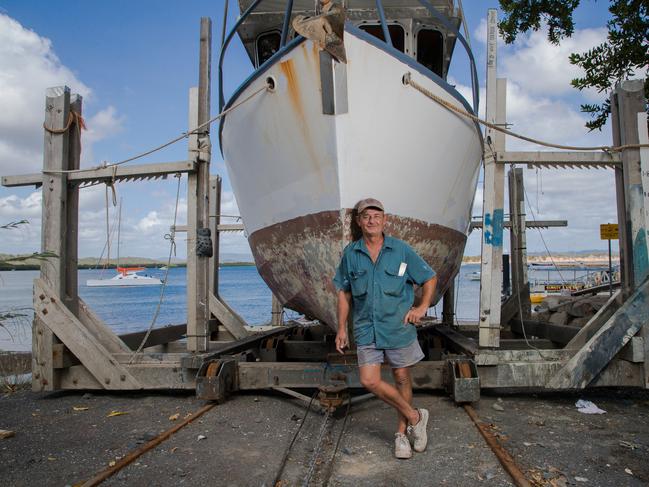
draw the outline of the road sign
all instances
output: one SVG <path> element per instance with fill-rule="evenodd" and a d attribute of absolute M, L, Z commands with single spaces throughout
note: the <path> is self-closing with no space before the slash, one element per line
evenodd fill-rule
<path fill-rule="evenodd" d="M 600 224 L 600 238 L 603 240 L 615 240 L 619 239 L 618 224 Z"/>

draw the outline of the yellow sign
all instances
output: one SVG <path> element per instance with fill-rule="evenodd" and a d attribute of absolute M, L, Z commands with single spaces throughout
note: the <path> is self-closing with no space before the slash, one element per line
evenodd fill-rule
<path fill-rule="evenodd" d="M 600 236 L 602 240 L 615 240 L 619 239 L 618 224 L 600 224 Z"/>

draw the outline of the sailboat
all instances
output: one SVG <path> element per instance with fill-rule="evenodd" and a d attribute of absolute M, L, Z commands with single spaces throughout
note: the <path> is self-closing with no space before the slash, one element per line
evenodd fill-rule
<path fill-rule="evenodd" d="M 479 125 L 427 98 L 407 81 L 412 80 L 443 101 L 475 115 L 478 109 L 478 86 L 474 60 L 469 47 L 459 30 L 463 22 L 462 8 L 452 0 L 314 0 L 279 1 L 239 0 L 241 15 L 226 39 L 220 55 L 219 74 L 222 79 L 224 57 L 232 37 L 238 33 L 255 70 L 226 101 L 221 82 L 220 109 L 234 108 L 220 120 L 220 145 L 259 274 L 284 305 L 336 328 L 336 293 L 331 280 L 344 248 L 354 237 L 353 209 L 356 202 L 370 196 L 384 203 L 388 219 L 386 232 L 409 243 L 437 272 L 438 288 L 432 304 L 436 304 L 459 271 L 468 232 L 482 154 L 483 139 Z M 446 79 L 458 39 L 468 53 L 472 92 L 471 103 Z"/>
<path fill-rule="evenodd" d="M 114 286 L 123 287 L 161 285 L 162 281 L 160 279 L 145 275 L 138 274 L 138 272 L 146 270 L 144 267 L 123 267 L 119 265 L 120 234 L 121 232 L 121 215 L 122 203 L 120 199 L 118 218 L 117 239 L 117 274 L 110 278 L 88 279 L 85 284 L 90 287 L 109 287 Z M 107 239 L 107 267 L 110 263 L 110 232 L 108 232 Z"/>

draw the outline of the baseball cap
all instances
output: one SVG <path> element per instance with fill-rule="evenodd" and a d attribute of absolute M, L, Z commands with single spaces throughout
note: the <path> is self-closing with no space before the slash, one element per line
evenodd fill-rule
<path fill-rule="evenodd" d="M 358 214 L 362 213 L 365 209 L 370 208 L 374 208 L 379 210 L 384 211 L 384 206 L 379 200 L 372 198 L 361 199 L 356 205 L 355 208 Z"/>

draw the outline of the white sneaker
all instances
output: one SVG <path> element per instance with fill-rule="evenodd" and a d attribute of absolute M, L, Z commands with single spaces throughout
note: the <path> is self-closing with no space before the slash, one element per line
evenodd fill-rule
<path fill-rule="evenodd" d="M 395 457 L 399 459 L 408 459 L 412 457 L 412 451 L 410 443 L 408 439 L 404 434 L 400 433 L 395 433 Z"/>
<path fill-rule="evenodd" d="M 417 424 L 408 426 L 407 430 L 408 434 L 412 437 L 414 450 L 417 452 L 422 452 L 426 449 L 427 441 L 427 425 L 429 414 L 427 410 L 422 408 L 418 410 L 420 418 Z"/>

